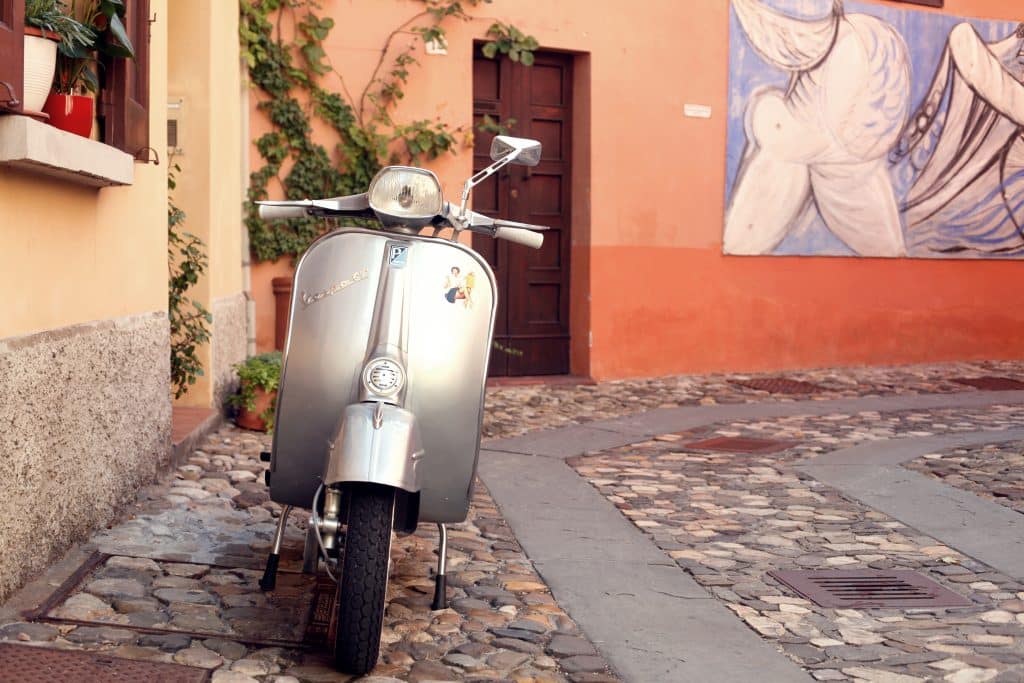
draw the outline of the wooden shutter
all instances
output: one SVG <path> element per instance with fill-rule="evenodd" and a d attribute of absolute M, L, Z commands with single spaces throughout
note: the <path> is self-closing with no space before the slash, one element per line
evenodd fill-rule
<path fill-rule="evenodd" d="M 104 115 L 104 142 L 141 159 L 146 159 L 145 151 L 149 144 L 149 0 L 126 0 L 125 27 L 135 50 L 135 59 L 117 58 L 107 60 L 103 95 Z"/>
<path fill-rule="evenodd" d="M 22 110 L 24 70 L 24 41 L 23 32 L 25 4 L 23 0 L 0 0 L 0 110 Z"/>

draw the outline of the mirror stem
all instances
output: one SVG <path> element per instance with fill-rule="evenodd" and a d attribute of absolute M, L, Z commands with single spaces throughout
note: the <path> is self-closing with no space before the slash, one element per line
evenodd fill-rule
<path fill-rule="evenodd" d="M 505 156 L 473 175 L 465 182 L 461 197 L 459 216 L 461 220 L 465 220 L 468 200 L 471 191 L 473 187 L 485 180 L 513 160 L 516 152 L 512 150 Z"/>

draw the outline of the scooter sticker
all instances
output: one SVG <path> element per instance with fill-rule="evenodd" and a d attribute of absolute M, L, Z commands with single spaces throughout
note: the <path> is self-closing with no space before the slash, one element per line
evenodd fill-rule
<path fill-rule="evenodd" d="M 464 308 L 473 308 L 472 292 L 475 286 L 475 282 L 476 274 L 471 271 L 463 276 L 458 266 L 452 266 L 450 274 L 446 276 L 444 283 L 444 297 L 449 303 L 454 304 L 458 301 L 462 301 Z"/>
<path fill-rule="evenodd" d="M 390 268 L 398 269 L 403 268 L 407 265 L 408 249 L 408 245 L 392 243 L 388 245 L 388 264 Z"/>
<path fill-rule="evenodd" d="M 367 279 L 369 275 L 368 268 L 361 271 L 357 271 L 349 278 L 336 283 L 330 287 L 319 292 L 309 293 L 302 291 L 301 295 L 301 299 L 304 308 L 309 306 L 327 297 L 337 293 L 360 281 Z"/>

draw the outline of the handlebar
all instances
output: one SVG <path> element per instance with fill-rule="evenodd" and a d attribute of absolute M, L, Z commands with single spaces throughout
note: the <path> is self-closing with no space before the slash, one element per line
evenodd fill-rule
<path fill-rule="evenodd" d="M 538 250 L 543 244 L 543 235 L 536 232 L 548 229 L 546 227 L 493 218 L 468 210 L 464 216 L 460 214 L 449 204 L 445 203 L 443 210 L 431 223 L 435 228 L 452 227 L 457 231 L 467 229 L 496 238 L 500 238 Z M 357 217 L 376 217 L 369 204 L 368 195 L 363 194 L 317 200 L 259 201 L 258 216 L 265 220 L 281 220 L 311 216 L 336 217 L 346 216 Z"/>
<path fill-rule="evenodd" d="M 504 227 L 499 225 L 494 231 L 493 236 L 513 242 L 535 249 L 539 249 L 543 245 L 544 235 L 525 228 L 511 227 Z"/>
<path fill-rule="evenodd" d="M 258 214 L 261 219 L 266 220 L 276 220 L 296 218 L 302 218 L 308 216 L 308 209 L 300 206 L 287 206 L 268 204 L 261 204 L 258 209 Z"/>

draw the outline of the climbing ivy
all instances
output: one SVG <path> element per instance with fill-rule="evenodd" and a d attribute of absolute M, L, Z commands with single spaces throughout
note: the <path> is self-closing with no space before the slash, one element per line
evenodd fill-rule
<path fill-rule="evenodd" d="M 271 123 L 271 130 L 254 141 L 264 164 L 251 173 L 245 211 L 251 250 L 257 260 L 273 260 L 286 255 L 298 255 L 328 227 L 324 220 L 313 218 L 284 221 L 262 221 L 254 202 L 269 198 L 271 192 L 292 199 L 346 195 L 365 191 L 371 179 L 384 164 L 419 163 L 456 150 L 460 139 L 471 146 L 472 133 L 438 120 L 394 121 L 391 115 L 395 105 L 402 97 L 416 59 L 414 55 L 417 42 L 446 44 L 445 24 L 451 20 L 470 20 L 467 10 L 493 0 L 418 0 L 423 9 L 393 29 L 385 41 L 371 76 L 357 97 L 331 62 L 322 45 L 335 25 L 334 18 L 321 16 L 317 0 L 240 0 L 240 36 L 242 53 L 248 64 L 251 82 L 265 96 L 258 106 Z M 481 48 L 488 59 L 501 55 L 529 66 L 538 41 L 499 21 L 489 28 L 494 40 Z M 314 121 L 331 132 L 328 142 L 320 132 L 314 140 Z M 341 91 L 336 93 L 324 87 L 324 80 L 337 80 Z M 400 47 L 395 46 L 396 38 L 412 36 Z M 282 23 L 295 28 L 283 35 Z"/>
<path fill-rule="evenodd" d="M 498 54 L 507 55 L 511 61 L 520 63 L 526 66 L 532 66 L 534 62 L 533 52 L 539 47 L 538 41 L 534 38 L 523 33 L 515 27 L 501 22 L 496 22 L 488 28 L 487 36 L 494 36 L 492 40 L 482 46 L 482 54 L 489 59 L 494 59 Z"/>

